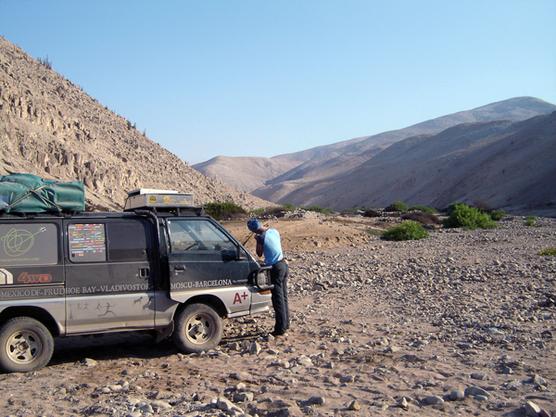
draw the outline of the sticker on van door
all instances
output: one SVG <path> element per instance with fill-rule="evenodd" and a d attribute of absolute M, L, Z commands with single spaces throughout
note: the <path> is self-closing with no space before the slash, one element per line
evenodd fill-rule
<path fill-rule="evenodd" d="M 8 285 L 13 284 L 13 276 L 8 270 L 4 269 L 0 269 L 0 285 Z"/>
<path fill-rule="evenodd" d="M 53 279 L 52 275 L 47 273 L 39 273 L 41 274 L 34 273 L 22 272 L 16 279 L 16 283 L 27 284 L 31 284 L 52 283 Z"/>
<path fill-rule="evenodd" d="M 58 262 L 58 230 L 56 224 L 52 223 L 11 223 L 7 224 L 0 224 L 0 265 L 5 266 L 22 266 L 27 267 L 31 266 L 56 265 Z"/>

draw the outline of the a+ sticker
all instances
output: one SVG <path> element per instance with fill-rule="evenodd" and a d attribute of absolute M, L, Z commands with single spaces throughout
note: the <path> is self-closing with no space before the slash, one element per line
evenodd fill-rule
<path fill-rule="evenodd" d="M 238 292 L 235 293 L 233 304 L 241 304 L 248 298 L 248 294 L 244 291 L 242 295 Z"/>

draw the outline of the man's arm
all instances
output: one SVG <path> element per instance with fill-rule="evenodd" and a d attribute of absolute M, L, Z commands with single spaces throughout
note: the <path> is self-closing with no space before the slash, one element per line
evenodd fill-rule
<path fill-rule="evenodd" d="M 263 254 L 264 240 L 264 236 L 260 235 L 256 235 L 255 238 L 257 243 L 256 248 L 256 250 L 257 256 L 261 257 Z"/>

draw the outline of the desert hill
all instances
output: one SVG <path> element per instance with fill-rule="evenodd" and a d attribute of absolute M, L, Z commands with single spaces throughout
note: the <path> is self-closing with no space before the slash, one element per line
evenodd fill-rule
<path fill-rule="evenodd" d="M 140 187 L 168 188 L 195 193 L 197 203 L 230 200 L 247 207 L 263 206 L 267 203 L 246 193 L 238 191 L 216 180 L 207 178 L 189 166 L 185 162 L 142 134 L 126 119 L 110 111 L 75 85 L 42 63 L 30 57 L 18 47 L 0 36 L 0 140 L 2 151 L 0 158 L 0 175 L 12 172 L 30 172 L 44 177 L 65 180 L 83 179 L 87 189 L 88 205 L 99 208 L 119 208 L 123 203 L 127 191 Z"/>
<path fill-rule="evenodd" d="M 253 191 L 254 195 L 273 201 L 295 203 L 290 194 L 307 184 L 339 177 L 349 172 L 370 159 L 392 144 L 413 136 L 436 134 L 450 127 L 465 123 L 487 122 L 500 120 L 519 121 L 556 110 L 556 106 L 538 99 L 530 97 L 518 97 L 499 102 L 489 104 L 475 109 L 459 112 L 423 122 L 403 129 L 382 133 L 364 138 L 360 138 L 337 144 L 325 157 L 311 159 L 278 177 L 268 180 L 266 186 Z M 306 201 L 316 196 L 306 194 Z"/>
<path fill-rule="evenodd" d="M 218 179 L 231 186 L 239 190 L 249 192 L 260 187 L 264 186 L 267 180 L 276 177 L 300 164 L 303 160 L 279 156 L 271 158 L 257 157 L 234 157 L 218 156 L 204 162 L 192 166 L 207 177 Z"/>
<path fill-rule="evenodd" d="M 445 207 L 455 201 L 485 204 L 492 207 L 528 212 L 551 213 L 556 211 L 556 163 L 556 112 L 515 123 L 504 121 L 460 124 L 435 135 L 423 135 L 412 137 L 396 143 L 350 172 L 327 181 L 316 181 L 302 186 L 284 197 L 289 202 L 300 204 L 316 204 L 329 207 L 344 208 L 355 206 L 384 206 L 395 200 L 403 200 L 411 203 Z"/>
<path fill-rule="evenodd" d="M 220 179 L 224 182 L 269 200 L 280 202 L 288 202 L 288 194 L 309 183 L 343 175 L 371 158 L 394 143 L 413 136 L 427 134 L 436 134 L 450 127 L 463 123 L 485 122 L 499 120 L 519 121 L 556 110 L 556 106 L 533 97 L 517 97 L 476 108 L 447 115 L 426 121 L 401 129 L 352 139 L 288 154 L 284 154 L 269 158 L 217 157 L 210 160 L 193 166 L 206 175 Z"/>

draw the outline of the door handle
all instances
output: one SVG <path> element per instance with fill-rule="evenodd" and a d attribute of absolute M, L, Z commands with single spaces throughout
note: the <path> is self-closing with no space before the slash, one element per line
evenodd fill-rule
<path fill-rule="evenodd" d="M 148 268 L 140 268 L 139 271 L 139 277 L 142 278 L 148 278 L 150 275 L 150 268 L 146 267 Z"/>
<path fill-rule="evenodd" d="M 187 269 L 185 265 L 176 265 L 174 268 L 174 270 L 179 271 L 185 271 Z"/>

